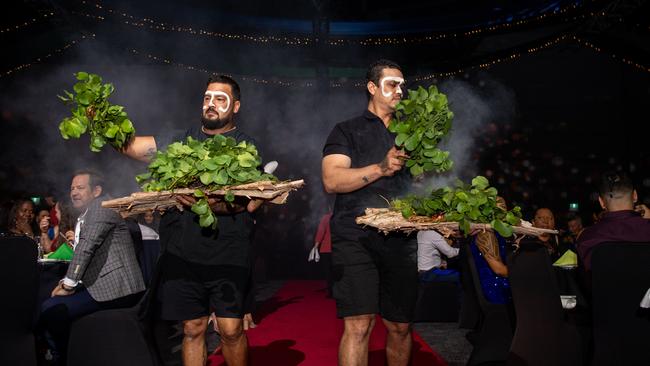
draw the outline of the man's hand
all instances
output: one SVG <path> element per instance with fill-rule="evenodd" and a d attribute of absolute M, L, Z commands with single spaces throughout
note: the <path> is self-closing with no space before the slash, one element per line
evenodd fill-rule
<path fill-rule="evenodd" d="M 382 176 L 390 176 L 394 175 L 397 171 L 401 170 L 405 163 L 405 160 L 408 159 L 408 155 L 402 150 L 400 150 L 393 146 L 387 153 L 384 159 L 378 164 L 380 168 Z"/>
<path fill-rule="evenodd" d="M 67 296 L 73 294 L 74 294 L 75 291 L 74 290 L 70 291 L 63 289 L 63 287 L 62 283 L 59 283 L 53 290 L 51 293 L 51 297 L 60 296 Z"/>
<path fill-rule="evenodd" d="M 243 318 L 243 329 L 246 330 L 252 329 L 256 327 L 257 326 L 254 322 L 251 313 L 246 313 Z"/>
<path fill-rule="evenodd" d="M 257 210 L 265 201 L 266 200 L 260 199 L 251 199 L 247 205 L 247 210 L 250 214 L 251 213 Z"/>

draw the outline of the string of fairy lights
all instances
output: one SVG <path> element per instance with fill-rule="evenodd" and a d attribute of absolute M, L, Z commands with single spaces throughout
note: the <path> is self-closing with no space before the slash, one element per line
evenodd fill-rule
<path fill-rule="evenodd" d="M 46 20 L 54 16 L 54 12 L 50 12 L 48 13 L 44 13 L 39 16 L 8 27 L 0 28 L 0 34 L 10 33 L 32 25 L 44 20 Z"/>
<path fill-rule="evenodd" d="M 632 60 L 628 58 L 619 56 L 614 53 L 609 54 L 609 56 L 614 59 L 636 68 L 642 71 L 650 72 L 650 66 L 644 65 Z M 605 53 L 601 48 L 577 36 L 573 35 L 572 39 L 579 44 L 584 47 L 586 47 L 598 53 Z"/>
<path fill-rule="evenodd" d="M 158 30 L 184 32 L 192 34 L 266 43 L 281 42 L 293 45 L 301 45 L 313 41 L 311 37 L 296 37 L 254 36 L 245 34 L 234 34 L 213 32 L 187 27 L 170 25 L 156 21 L 149 17 L 140 19 L 129 14 L 105 7 L 99 3 L 91 4 L 84 0 L 81 4 L 90 5 L 114 15 L 118 15 L 126 19 L 125 24 L 147 27 Z M 450 37 L 469 36 L 519 26 L 560 14 L 564 14 L 577 9 L 578 5 L 574 4 L 570 6 L 551 13 L 546 13 L 534 18 L 507 23 L 496 24 L 489 27 L 473 29 L 462 33 L 453 33 L 423 36 L 419 38 L 393 37 L 383 37 L 352 40 L 332 39 L 330 44 L 337 45 L 347 42 L 356 42 L 360 45 L 396 45 L 411 42 L 420 42 Z M 573 34 L 569 35 L 565 34 L 544 42 L 537 46 L 521 51 L 515 51 L 509 55 L 496 57 L 478 64 L 454 70 L 413 77 L 412 81 L 424 81 L 442 78 L 451 78 L 471 70 L 484 70 L 505 62 L 512 62 L 524 56 L 529 55 L 554 46 L 563 41 L 570 40 L 584 47 L 589 48 L 599 53 L 606 53 L 599 47 Z M 85 40 L 95 38 L 95 34 L 81 36 L 79 40 L 72 41 L 30 62 L 15 67 L 0 73 L 0 78 L 7 76 L 32 66 L 63 52 Z M 237 75 L 241 80 L 261 84 L 284 86 L 312 87 L 318 84 L 312 80 L 305 80 L 257 77 L 255 76 Z M 144 52 L 131 48 L 129 52 L 153 61 L 207 74 L 218 74 L 196 65 L 191 65 L 175 61 L 165 57 Z M 650 72 L 650 67 L 625 57 L 621 57 L 615 54 L 608 54 L 612 58 L 645 72 Z M 4 29 L 2 32 L 15 30 L 26 27 L 40 20 L 53 16 L 54 11 L 15 26 Z M 330 81 L 329 86 L 334 88 L 352 85 L 361 86 L 363 82 L 345 79 L 341 81 Z M 75 11 L 74 14 L 100 21 L 106 20 L 105 16 Z M 573 16 L 576 19 L 587 16 L 592 17 L 607 15 L 604 11 Z"/>
<path fill-rule="evenodd" d="M 25 63 L 14 67 L 8 70 L 4 71 L 0 73 L 0 78 L 6 77 L 15 73 L 23 70 L 47 60 L 56 55 L 62 54 L 69 49 L 81 43 L 81 42 L 95 38 L 95 34 L 91 34 L 87 35 L 82 35 L 79 39 L 71 41 L 60 47 L 53 50 L 42 56 L 38 57 L 30 62 Z"/>
<path fill-rule="evenodd" d="M 471 66 L 447 72 L 434 73 L 420 76 L 416 76 L 410 79 L 416 82 L 426 81 L 443 78 L 452 78 L 460 74 L 465 73 L 471 70 L 485 70 L 502 63 L 514 61 L 526 55 L 530 55 L 549 48 L 569 39 L 575 39 L 570 35 L 562 35 L 553 39 L 545 41 L 537 46 L 528 48 L 522 51 L 516 51 L 509 55 L 500 57 Z M 218 74 L 218 72 L 208 70 L 199 66 L 191 65 L 175 61 L 167 57 L 159 56 L 133 49 L 128 50 L 135 55 L 141 56 L 153 61 L 185 69 L 191 71 L 197 71 L 206 74 Z M 311 80 L 299 81 L 294 79 L 290 80 L 285 80 L 277 78 L 269 79 L 262 78 L 243 75 L 235 75 L 241 80 L 255 83 L 295 87 L 310 87 L 318 85 Z M 349 86 L 359 87 L 363 85 L 363 82 L 356 80 L 346 81 L 329 81 L 329 87 L 334 88 Z"/>
<path fill-rule="evenodd" d="M 104 12 L 111 16 L 123 18 L 122 22 L 131 26 L 159 31 L 184 33 L 192 35 L 218 38 L 228 40 L 245 41 L 263 44 L 275 44 L 280 43 L 292 46 L 307 46 L 320 42 L 319 37 L 312 37 L 257 35 L 241 33 L 215 32 L 192 26 L 170 24 L 156 20 L 148 16 L 140 18 L 123 11 L 110 8 L 98 2 L 92 3 L 82 0 L 81 4 Z M 335 38 L 329 37 L 324 41 L 331 46 L 354 45 L 367 46 L 378 46 L 426 43 L 437 40 L 461 38 L 465 38 L 504 30 L 508 30 L 533 23 L 544 21 L 552 17 L 558 17 L 571 14 L 581 6 L 575 3 L 534 17 L 480 27 L 461 32 L 448 32 L 414 36 L 390 36 L 355 38 Z M 74 12 L 84 17 L 101 21 L 107 20 L 105 16 L 81 12 Z M 584 14 L 576 14 L 563 21 L 574 21 L 596 15 L 592 12 L 590 15 Z"/>

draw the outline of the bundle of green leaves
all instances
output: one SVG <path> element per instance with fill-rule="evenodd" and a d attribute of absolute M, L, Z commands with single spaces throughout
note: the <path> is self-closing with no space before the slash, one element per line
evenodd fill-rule
<path fill-rule="evenodd" d="M 408 90 L 408 98 L 400 101 L 396 107 L 395 119 L 389 124 L 389 130 L 397 134 L 395 145 L 406 150 L 409 157 L 405 164 L 414 177 L 430 171 L 443 172 L 450 170 L 453 164 L 449 157 L 449 152 L 440 150 L 437 146 L 450 130 L 453 114 L 449 109 L 446 95 L 439 92 L 436 86 L 432 85 L 427 90 L 421 86 L 416 90 Z"/>
<path fill-rule="evenodd" d="M 430 217 L 444 215 L 444 220 L 450 222 L 458 222 L 460 230 L 467 235 L 470 231 L 470 223 L 489 223 L 502 237 L 509 237 L 513 234 L 512 225 L 518 225 L 521 220 L 521 209 L 517 205 L 510 211 L 506 210 L 504 206 L 498 203 L 496 188 L 490 187 L 487 179 L 482 176 L 476 176 L 468 186 L 458 180 L 456 188 L 446 187 L 434 190 L 427 196 L 410 195 L 404 198 L 393 200 L 391 204 L 392 208 L 400 211 L 405 218 L 417 215 Z"/>
<path fill-rule="evenodd" d="M 205 192 L 216 190 L 225 189 L 231 186 L 265 180 L 278 181 L 273 175 L 264 173 L 259 169 L 261 162 L 257 149 L 253 144 L 245 141 L 238 142 L 233 138 L 216 135 L 203 141 L 198 141 L 189 136 L 186 142 L 176 142 L 169 145 L 166 151 L 158 151 L 155 157 L 148 167 L 148 172 L 135 177 L 144 191 L 166 191 L 178 188 L 195 188 L 194 196 L 198 198 L 197 202 L 190 209 L 198 215 L 201 227 L 216 227 L 217 221 L 208 203 Z M 232 192 L 226 191 L 225 201 L 232 203 L 235 198 Z"/>
<path fill-rule="evenodd" d="M 111 145 L 121 150 L 134 134 L 135 130 L 122 106 L 109 104 L 108 99 L 115 89 L 111 83 L 102 84 L 102 78 L 95 74 L 89 74 L 85 72 L 79 72 L 74 75 L 78 81 L 73 87 L 74 94 L 64 90 L 65 96 L 57 96 L 64 102 L 71 105 L 72 116 L 64 118 L 58 127 L 63 139 L 78 138 L 87 131 L 90 135 L 90 150 L 98 153 L 106 143 Z"/>

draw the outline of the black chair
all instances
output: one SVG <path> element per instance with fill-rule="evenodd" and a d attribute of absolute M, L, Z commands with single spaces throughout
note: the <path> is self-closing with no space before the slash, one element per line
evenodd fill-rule
<path fill-rule="evenodd" d="M 97 312 L 78 319 L 72 324 L 68 349 L 68 366 L 84 366 L 88 365 L 99 366 L 131 365 L 148 366 L 160 365 L 155 349 L 145 334 L 144 325 L 138 317 L 138 306 L 133 308 L 106 310 Z"/>
<path fill-rule="evenodd" d="M 593 249 L 591 263 L 592 303 L 594 347 L 593 365 L 650 365 L 650 319 L 647 309 L 640 308 L 640 302 L 650 286 L 650 243 L 603 243 Z"/>
<path fill-rule="evenodd" d="M 465 259 L 467 263 L 474 287 L 481 314 L 478 330 L 467 365 L 503 364 L 507 359 L 512 339 L 513 329 L 513 321 L 511 311 L 507 304 L 497 304 L 489 302 L 484 296 L 473 255 L 469 247 L 470 243 L 466 242 L 461 245 L 465 246 L 464 250 L 466 254 Z"/>
<path fill-rule="evenodd" d="M 9 297 L 4 297 L 0 304 L 0 312 L 2 319 L 0 329 L 0 365 L 37 365 L 36 357 L 35 340 L 33 331 L 35 317 L 37 313 L 37 302 L 39 282 L 37 258 L 38 252 L 36 243 L 27 237 L 19 236 L 8 236 L 0 238 L 0 250 L 3 254 L 0 258 L 0 276 L 10 283 L 10 289 L 5 289 L 5 293 Z"/>
<path fill-rule="evenodd" d="M 414 322 L 458 322 L 458 312 L 459 304 L 458 300 L 459 290 L 458 285 L 453 282 L 420 282 L 419 287 L 418 298 L 416 304 L 414 318 Z"/>
<path fill-rule="evenodd" d="M 557 280 L 552 265 L 551 260 L 545 247 L 535 242 L 522 242 L 517 252 L 508 258 L 508 266 L 509 278 L 516 317 L 516 327 L 509 354 L 507 364 L 512 366 L 557 365 L 563 365 L 572 366 L 581 364 L 581 343 L 576 327 L 565 321 Z"/>
<path fill-rule="evenodd" d="M 459 314 L 459 328 L 476 330 L 480 324 L 481 312 L 476 291 L 470 270 L 469 263 L 467 259 L 467 252 L 469 249 L 468 245 L 460 245 L 459 255 L 460 277 L 462 292 L 462 296 Z"/>

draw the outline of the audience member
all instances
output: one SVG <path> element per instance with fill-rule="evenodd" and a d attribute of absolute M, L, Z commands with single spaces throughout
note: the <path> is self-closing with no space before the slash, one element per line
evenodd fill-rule
<path fill-rule="evenodd" d="M 537 228 L 550 229 L 555 229 L 555 218 L 553 212 L 549 208 L 543 207 L 536 210 L 532 225 Z M 539 242 L 547 248 L 548 252 L 552 259 L 556 259 L 560 256 L 558 245 L 558 240 L 557 235 L 545 233 L 538 236 Z"/>
<path fill-rule="evenodd" d="M 147 212 L 140 214 L 137 219 L 138 224 L 146 226 L 152 229 L 156 232 L 160 231 L 159 230 L 160 216 L 157 211 L 147 211 Z"/>
<path fill-rule="evenodd" d="M 508 270 L 506 265 L 507 249 L 507 244 L 505 239 L 497 233 L 493 231 L 482 231 L 475 235 L 470 246 L 479 277 L 482 290 L 485 297 L 489 302 L 501 304 L 511 303 L 511 297 L 510 284 L 508 278 Z M 507 212 L 507 206 L 505 200 L 500 195 L 497 199 L 497 207 Z"/>
<path fill-rule="evenodd" d="M 102 178 L 97 173 L 87 170 L 77 172 L 72 179 L 70 196 L 74 207 L 81 212 L 75 230 L 75 254 L 65 276 L 52 292 L 52 297 L 42 304 L 40 322 L 53 341 L 53 346 L 58 363 L 65 365 L 68 340 L 71 322 L 80 317 L 100 310 L 132 306 L 136 303 L 145 287 L 135 254 L 131 237 L 125 223 L 117 213 L 101 206 L 103 187 Z"/>
<path fill-rule="evenodd" d="M 38 235 L 38 240 L 41 246 L 43 253 L 50 253 L 52 250 L 52 241 L 54 237 L 55 233 L 58 234 L 58 230 L 54 230 L 50 224 L 50 211 L 46 209 L 40 209 L 35 219 L 35 223 L 37 226 L 39 234 Z"/>
<path fill-rule="evenodd" d="M 583 232 L 584 228 L 581 216 L 576 213 L 571 213 L 567 218 L 567 232 L 563 236 L 561 241 L 559 250 L 560 254 L 561 254 L 567 250 L 575 251 L 575 244 L 579 235 Z"/>
<path fill-rule="evenodd" d="M 598 201 L 605 212 L 597 223 L 585 229 L 578 239 L 576 246 L 580 260 L 579 264 L 587 274 L 587 281 L 589 281 L 589 275 L 591 268 L 591 255 L 593 248 L 604 242 L 650 242 L 650 221 L 644 218 L 634 209 L 637 198 L 637 193 L 630 178 L 624 173 L 607 172 L 603 175 L 598 187 Z"/>
<path fill-rule="evenodd" d="M 34 239 L 36 230 L 34 229 L 32 225 L 34 218 L 34 205 L 32 201 L 26 199 L 22 199 L 17 201 L 12 207 L 9 214 L 8 231 L 15 235 L 24 235 Z"/>
<path fill-rule="evenodd" d="M 449 242 L 440 234 L 436 231 L 432 230 L 424 230 L 418 232 L 417 236 L 418 246 L 417 254 L 418 258 L 418 269 L 420 281 L 427 282 L 439 281 L 446 282 L 459 282 L 459 274 L 457 270 L 447 269 L 447 263 L 445 259 L 441 258 L 441 253 L 447 258 L 452 258 L 458 255 L 459 249 L 451 246 Z"/>

